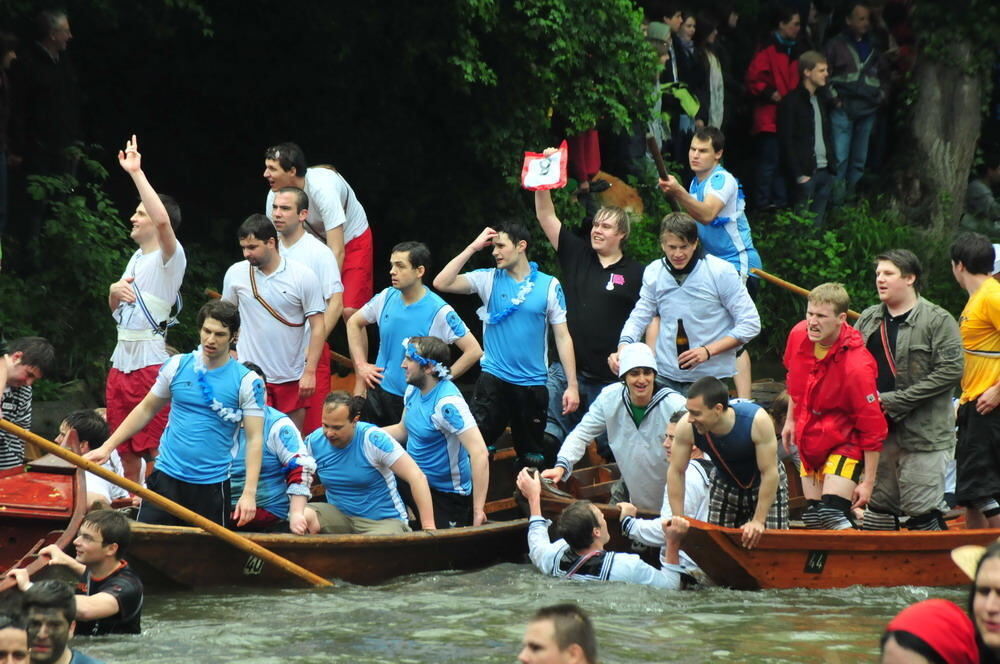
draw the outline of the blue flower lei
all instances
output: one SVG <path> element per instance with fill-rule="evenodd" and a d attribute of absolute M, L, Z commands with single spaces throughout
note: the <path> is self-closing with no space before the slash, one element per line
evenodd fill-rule
<path fill-rule="evenodd" d="M 200 388 L 206 403 L 219 417 L 225 421 L 232 423 L 241 423 L 243 416 L 243 412 L 241 408 L 233 409 L 226 407 L 216 399 L 213 391 L 206 378 L 207 370 L 202 360 L 202 349 L 200 345 L 194 353 L 194 363 L 193 368 Z"/>
<path fill-rule="evenodd" d="M 439 379 L 444 380 L 451 379 L 450 371 L 448 367 L 434 360 L 421 356 L 418 351 L 415 344 L 411 343 L 410 338 L 405 338 L 402 343 L 405 350 L 404 355 L 406 358 L 418 363 L 422 367 L 429 366 L 433 368 Z"/>
<path fill-rule="evenodd" d="M 531 293 L 537 280 L 538 274 L 538 266 L 536 262 L 529 262 L 530 271 L 526 280 L 521 286 L 515 297 L 511 300 L 511 304 L 505 309 L 499 312 L 487 314 L 485 306 L 480 308 L 477 312 L 482 320 L 492 325 L 498 324 L 517 311 Z"/>

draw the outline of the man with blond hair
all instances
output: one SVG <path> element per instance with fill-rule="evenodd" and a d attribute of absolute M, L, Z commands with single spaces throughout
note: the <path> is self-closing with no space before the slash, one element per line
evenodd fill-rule
<path fill-rule="evenodd" d="M 825 283 L 814 288 L 809 295 L 805 320 L 797 324 L 789 334 L 784 356 L 789 397 L 788 414 L 782 433 L 782 442 L 787 452 L 794 443 L 800 453 L 803 494 L 810 503 L 802 518 L 808 528 L 839 530 L 854 527 L 852 509 L 866 506 L 870 498 L 875 480 L 882 443 L 887 434 L 887 424 L 880 406 L 876 384 L 877 366 L 861 334 L 845 322 L 850 301 L 845 288 L 839 283 Z"/>

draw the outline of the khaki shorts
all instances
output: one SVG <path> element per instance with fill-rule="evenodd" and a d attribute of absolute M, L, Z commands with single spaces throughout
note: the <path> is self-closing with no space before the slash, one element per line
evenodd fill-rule
<path fill-rule="evenodd" d="M 397 535 L 412 532 L 407 523 L 399 519 L 394 518 L 378 520 L 345 515 L 333 504 L 322 502 L 308 503 L 307 508 L 314 510 L 317 514 L 321 529 L 320 533 L 347 534 L 383 535 Z"/>
<path fill-rule="evenodd" d="M 951 450 L 920 452 L 902 449 L 891 437 L 885 441 L 881 452 L 878 470 L 870 504 L 873 509 L 902 516 L 920 516 L 938 508 L 943 500 L 945 468 L 952 455 Z"/>

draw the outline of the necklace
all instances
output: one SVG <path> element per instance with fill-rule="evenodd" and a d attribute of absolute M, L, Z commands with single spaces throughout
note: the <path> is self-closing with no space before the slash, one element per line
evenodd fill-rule
<path fill-rule="evenodd" d="M 478 311 L 480 318 L 489 324 L 494 325 L 498 324 L 517 311 L 532 291 L 537 280 L 538 272 L 538 267 L 537 262 L 529 262 L 530 271 L 528 276 L 509 306 L 502 311 L 494 313 L 487 314 L 484 306 Z"/>
<path fill-rule="evenodd" d="M 200 346 L 194 353 L 194 364 L 193 368 L 200 388 L 206 403 L 220 418 L 227 422 L 234 423 L 239 423 L 243 417 L 243 410 L 238 408 L 234 409 L 226 407 L 219 401 L 215 397 L 214 392 L 207 381 L 207 370 L 202 360 L 202 350 Z"/>

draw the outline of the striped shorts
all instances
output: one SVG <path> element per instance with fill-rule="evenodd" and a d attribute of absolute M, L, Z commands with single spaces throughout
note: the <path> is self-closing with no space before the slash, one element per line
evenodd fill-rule
<path fill-rule="evenodd" d="M 713 469 L 710 484 L 708 522 L 725 527 L 739 528 L 751 519 L 756 511 L 758 488 L 743 489 L 720 477 L 717 469 Z M 787 477 L 783 464 L 778 462 L 779 481 L 775 499 L 767 515 L 765 527 L 773 530 L 789 528 Z"/>

